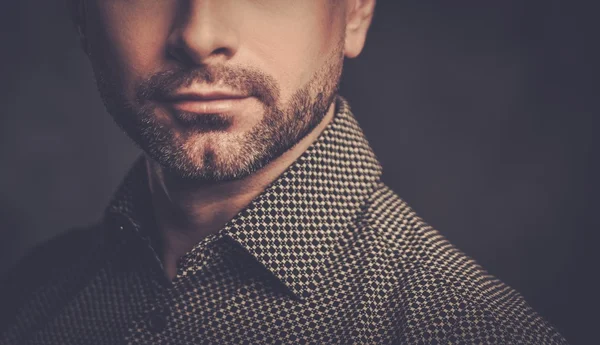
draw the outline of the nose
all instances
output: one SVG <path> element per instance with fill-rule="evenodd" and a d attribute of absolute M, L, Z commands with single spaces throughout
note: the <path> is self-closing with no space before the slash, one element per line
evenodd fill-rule
<path fill-rule="evenodd" d="M 232 58 L 237 52 L 239 43 L 239 36 L 234 24 L 238 21 L 235 17 L 235 7 L 231 4 L 236 1 L 220 0 L 190 0 L 179 2 L 183 3 L 176 23 L 168 41 L 168 52 L 171 57 L 187 65 L 202 65 L 226 61 Z"/>

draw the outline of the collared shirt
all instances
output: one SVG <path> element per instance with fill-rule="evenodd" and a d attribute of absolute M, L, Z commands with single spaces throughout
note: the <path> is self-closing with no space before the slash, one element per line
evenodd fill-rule
<path fill-rule="evenodd" d="M 0 344 L 435 344 L 567 344 L 553 328 L 531 309 L 519 294 L 491 276 L 417 216 L 413 210 L 380 180 L 382 169 L 345 100 L 339 96 L 334 118 L 317 140 L 283 174 L 219 231 L 205 238 L 179 260 L 176 276 L 172 282 L 166 278 L 158 255 L 153 248 L 154 225 L 147 178 L 142 158 L 134 165 L 107 210 L 105 220 L 97 226 L 70 232 L 35 251 L 5 279 L 2 296 L 5 301 L 0 326 Z"/>

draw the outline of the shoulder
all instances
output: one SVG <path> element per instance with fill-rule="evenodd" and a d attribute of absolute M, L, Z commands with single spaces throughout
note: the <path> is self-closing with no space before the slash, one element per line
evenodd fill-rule
<path fill-rule="evenodd" d="M 12 279 L 12 281 L 19 278 L 34 281 L 36 277 L 41 278 L 52 273 L 51 271 L 63 269 L 68 266 L 76 262 L 76 258 L 88 252 L 91 247 L 95 245 L 98 237 L 97 226 L 91 227 L 70 229 L 54 237 L 49 240 L 37 245 L 32 249 L 11 269 L 2 277 L 1 281 L 3 287 L 8 285 Z"/>
<path fill-rule="evenodd" d="M 87 260 L 101 243 L 101 233 L 100 224 L 89 227 L 69 230 L 35 247 L 12 268 L 0 277 L 0 303 L 3 307 L 0 313 L 0 325 L 5 325 L 24 304 L 39 290 L 49 286 L 53 289 L 57 289 L 67 281 L 66 277 L 77 267 L 90 260 Z"/>
<path fill-rule="evenodd" d="M 531 308 L 519 293 L 490 274 L 474 260 L 451 244 L 444 236 L 421 219 L 412 208 L 382 183 L 372 197 L 366 212 L 366 224 L 383 245 L 386 252 L 392 252 L 394 265 L 392 269 L 398 280 L 401 313 L 408 323 L 421 325 L 416 329 L 405 328 L 405 335 L 410 337 L 411 331 L 415 339 L 429 337 L 468 343 L 498 344 L 503 343 L 534 344 L 566 344 L 560 334 Z M 436 334 L 427 334 L 427 327 L 420 327 L 430 323 Z"/>

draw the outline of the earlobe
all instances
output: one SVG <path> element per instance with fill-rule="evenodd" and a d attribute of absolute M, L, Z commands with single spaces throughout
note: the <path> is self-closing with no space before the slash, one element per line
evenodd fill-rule
<path fill-rule="evenodd" d="M 367 33 L 373 18 L 376 0 L 352 0 L 351 4 L 348 8 L 346 25 L 345 46 L 345 56 L 348 58 L 354 58 L 360 54 L 365 44 Z"/>

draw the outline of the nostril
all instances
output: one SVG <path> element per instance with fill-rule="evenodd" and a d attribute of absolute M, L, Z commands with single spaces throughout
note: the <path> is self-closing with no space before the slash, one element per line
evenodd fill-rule
<path fill-rule="evenodd" d="M 220 47 L 222 48 L 215 49 L 213 52 L 213 55 L 219 55 L 230 56 L 231 54 L 230 50 L 224 47 Z"/>
<path fill-rule="evenodd" d="M 166 52 L 168 60 L 169 59 L 175 60 L 184 65 L 191 66 L 199 65 L 208 63 L 208 60 L 219 59 L 230 59 L 234 54 L 234 50 L 224 46 L 215 48 L 207 54 L 202 54 L 202 52 L 189 46 L 184 43 L 170 46 Z"/>

